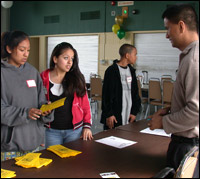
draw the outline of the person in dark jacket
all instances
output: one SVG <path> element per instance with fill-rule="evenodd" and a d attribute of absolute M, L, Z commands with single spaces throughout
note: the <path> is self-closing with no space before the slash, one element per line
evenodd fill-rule
<path fill-rule="evenodd" d="M 114 128 L 118 126 L 134 122 L 137 114 L 140 110 L 141 104 L 141 100 L 138 93 L 138 89 L 136 75 L 135 70 L 132 66 L 136 61 L 137 49 L 132 45 L 128 44 L 124 44 L 120 47 L 119 52 L 120 56 L 120 60 L 114 60 L 113 64 L 107 68 L 104 77 L 102 96 L 102 113 L 100 122 L 104 124 L 104 130 Z"/>

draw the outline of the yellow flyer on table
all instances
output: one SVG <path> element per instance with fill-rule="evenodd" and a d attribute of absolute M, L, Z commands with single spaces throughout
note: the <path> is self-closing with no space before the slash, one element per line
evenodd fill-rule
<path fill-rule="evenodd" d="M 63 98 L 58 100 L 50 104 L 46 104 L 42 105 L 40 109 L 42 112 L 46 112 L 46 111 L 55 109 L 64 105 L 64 104 L 66 97 Z"/>
<path fill-rule="evenodd" d="M 6 169 L 1 169 L 1 178 L 11 178 L 16 177 L 16 175 L 15 171 L 5 170 Z"/>

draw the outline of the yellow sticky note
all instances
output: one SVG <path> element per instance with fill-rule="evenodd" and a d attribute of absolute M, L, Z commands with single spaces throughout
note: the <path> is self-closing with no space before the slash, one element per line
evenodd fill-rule
<path fill-rule="evenodd" d="M 46 104 L 42 105 L 40 109 L 42 112 L 46 112 L 46 111 L 55 109 L 64 105 L 64 104 L 66 97 L 63 98 L 54 102 L 50 104 Z"/>

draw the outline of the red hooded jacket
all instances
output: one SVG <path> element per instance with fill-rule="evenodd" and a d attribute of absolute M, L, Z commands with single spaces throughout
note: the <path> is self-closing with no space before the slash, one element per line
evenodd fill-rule
<path fill-rule="evenodd" d="M 92 122 L 91 115 L 90 104 L 89 102 L 87 93 L 82 97 L 78 97 L 75 92 L 74 95 L 74 97 L 72 105 L 72 113 L 73 117 L 72 122 L 74 127 L 73 128 L 74 130 L 82 126 L 86 128 L 91 128 Z M 50 69 L 47 69 L 40 74 L 43 81 L 43 84 L 47 91 L 46 90 L 46 95 L 48 102 L 49 100 L 49 75 Z"/>

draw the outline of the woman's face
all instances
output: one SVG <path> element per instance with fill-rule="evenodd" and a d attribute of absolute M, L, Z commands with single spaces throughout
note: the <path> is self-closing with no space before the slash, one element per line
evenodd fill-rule
<path fill-rule="evenodd" d="M 73 64 L 74 56 L 74 51 L 71 49 L 68 49 L 64 50 L 62 54 L 58 56 L 58 58 L 54 56 L 53 58 L 56 68 L 57 68 L 62 71 L 65 72 L 69 72 L 69 71 L 71 68 Z"/>
<path fill-rule="evenodd" d="M 30 43 L 29 39 L 26 39 L 24 40 L 18 44 L 19 45 L 12 50 L 7 46 L 6 48 L 8 53 L 10 54 L 10 57 L 8 59 L 8 63 L 13 65 L 17 67 L 19 67 L 27 62 L 30 51 Z"/>

